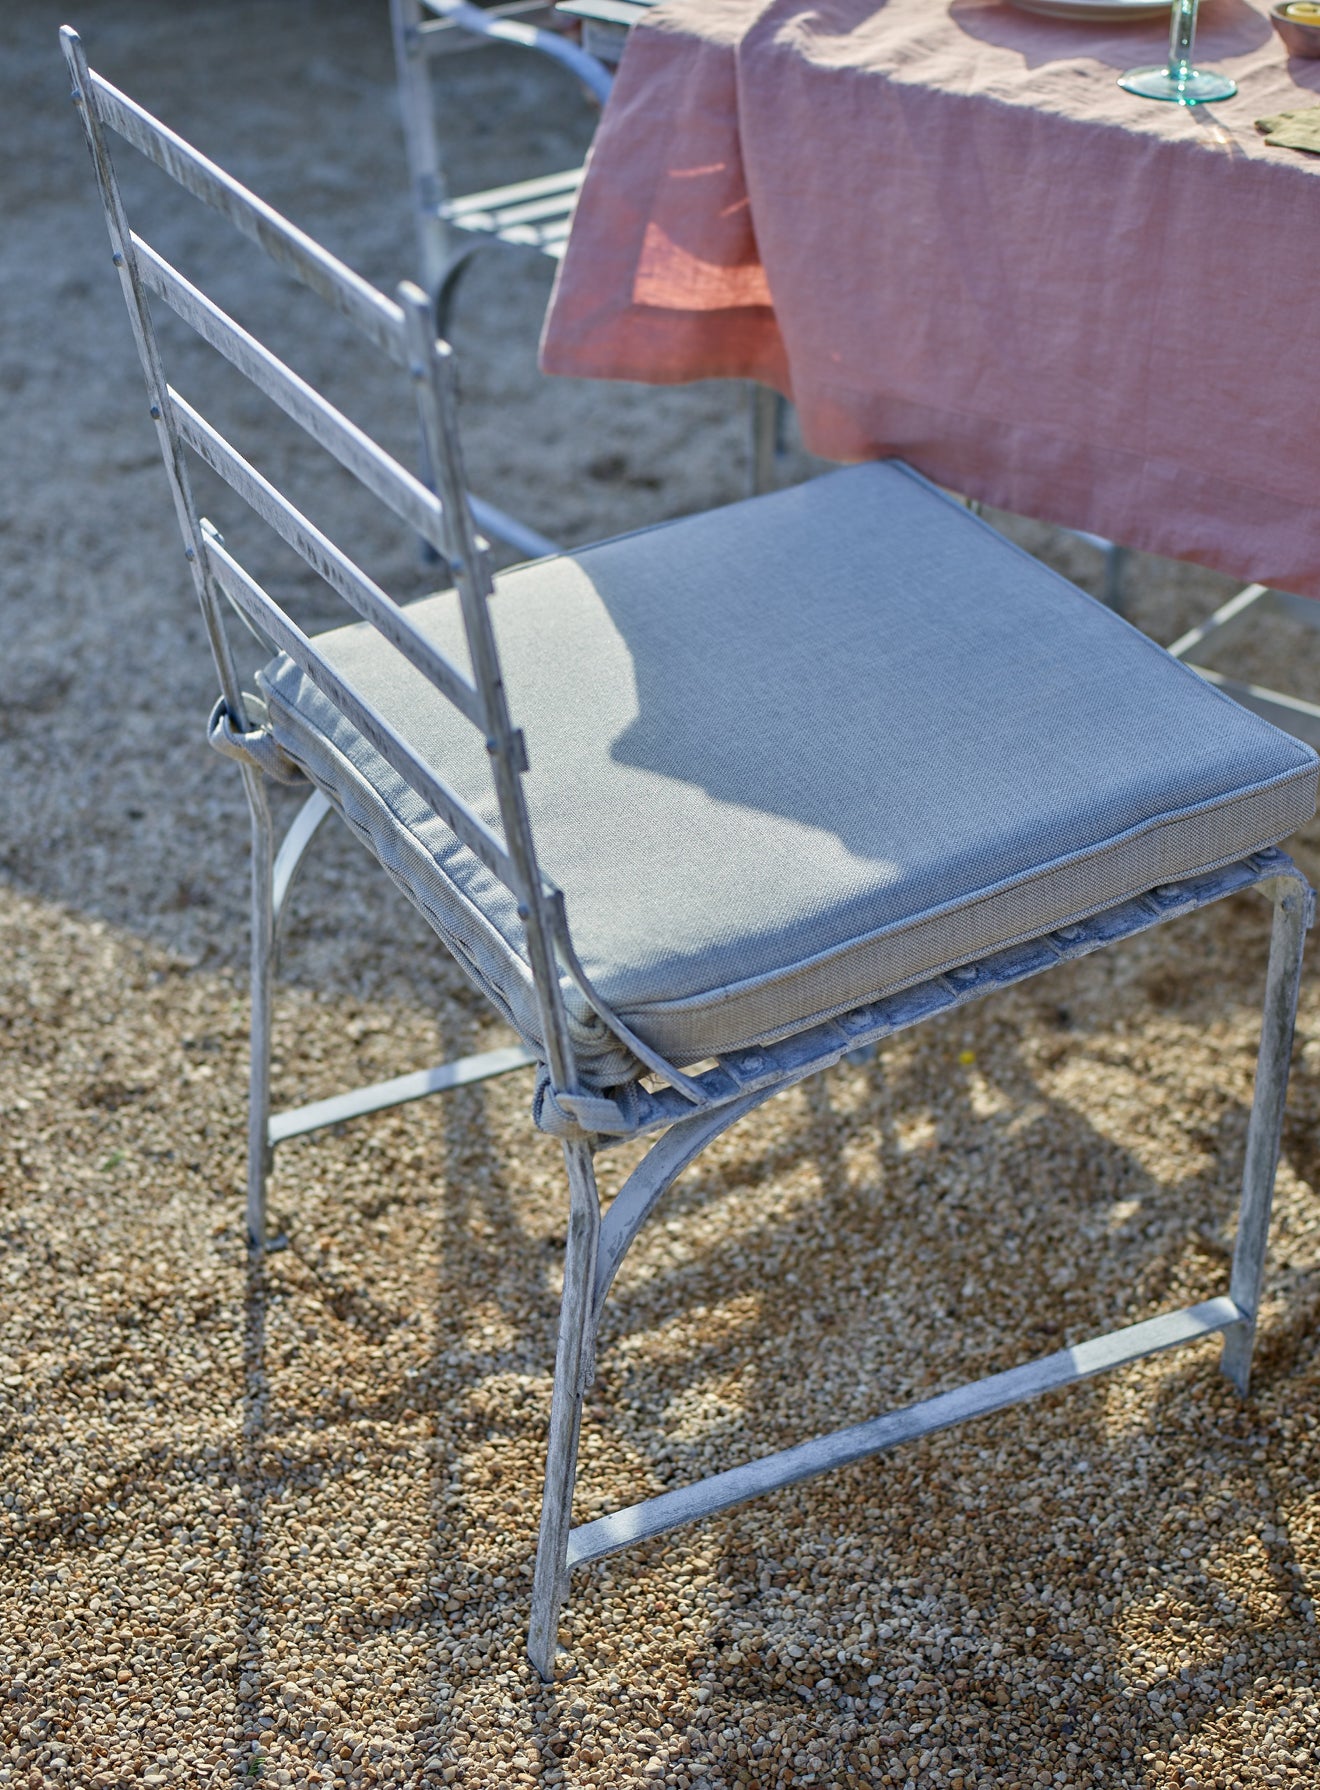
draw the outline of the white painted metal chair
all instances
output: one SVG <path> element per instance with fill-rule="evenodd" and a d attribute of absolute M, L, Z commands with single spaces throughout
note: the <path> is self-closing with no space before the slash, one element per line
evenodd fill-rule
<path fill-rule="evenodd" d="M 437 128 L 432 68 L 436 53 L 452 46 L 456 36 L 517 47 L 548 58 L 572 73 L 603 103 L 613 82 L 606 67 L 558 33 L 533 25 L 510 8 L 483 8 L 464 0 L 390 0 L 398 80 L 417 234 L 419 279 L 431 300 L 437 333 L 445 334 L 457 285 L 473 254 L 484 245 L 497 244 L 530 250 L 557 261 L 563 255 L 584 170 L 581 163 L 506 186 L 455 196 L 449 191 Z"/>
<path fill-rule="evenodd" d="M 520 6 L 479 7 L 466 0 L 391 0 L 392 27 L 418 251 L 418 279 L 430 297 L 437 334 L 447 334 L 459 284 L 474 255 L 483 247 L 498 245 L 532 251 L 557 262 L 564 254 L 585 167 L 580 164 L 509 185 L 453 197 L 448 189 L 437 123 L 433 71 L 437 54 L 452 46 L 456 36 L 519 47 L 549 58 L 576 75 L 603 105 L 614 78 L 604 63 L 558 34 L 531 23 Z M 781 476 L 789 407 L 779 394 L 763 386 L 750 387 L 749 487 L 753 494 L 770 490 Z M 617 9 L 630 25 L 644 5 Z"/>
<path fill-rule="evenodd" d="M 388 300 L 94 73 L 70 30 L 63 38 L 221 693 L 211 738 L 239 762 L 252 818 L 252 1039 L 249 1226 L 260 1251 L 270 1150 L 289 1134 L 535 1060 L 534 1118 L 562 1140 L 569 1189 L 565 1276 L 528 1651 L 543 1676 L 551 1673 L 571 1569 L 754 1496 L 1181 1343 L 1222 1332 L 1224 1372 L 1245 1393 L 1255 1334 L 1310 889 L 1275 843 L 1314 812 L 1317 757 L 1223 695 L 897 462 L 854 467 L 784 491 L 492 575 L 463 483 L 448 348 L 434 337 L 428 295 L 410 283 Z M 928 1018 L 1253 886 L 1274 903 L 1264 1020 L 1228 1290 L 574 1527 L 571 1518 L 583 1393 L 591 1381 L 600 1313 L 628 1249 L 677 1177 L 715 1137 L 783 1089 Z M 299 856 L 330 806 L 340 813 L 523 1041 L 502 1055 L 270 1117 L 269 1030 L 275 927 Z M 105 140 L 115 130 L 341 312 L 409 379 L 438 478 L 435 496 L 130 231 Z M 457 588 L 401 608 L 164 380 L 147 295 L 162 299 L 452 566 Z M 309 639 L 194 511 L 185 449 L 214 469 L 362 619 Z M 258 704 L 241 690 L 225 633 L 226 601 L 274 644 Z M 655 1139 L 603 1215 L 592 1162 L 598 1148 L 647 1134 Z M 276 856 L 264 780 L 302 774 L 316 790 Z"/>

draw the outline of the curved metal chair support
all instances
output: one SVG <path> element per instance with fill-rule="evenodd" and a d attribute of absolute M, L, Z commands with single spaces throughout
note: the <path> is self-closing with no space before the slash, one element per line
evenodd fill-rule
<path fill-rule="evenodd" d="M 298 1136 L 451 1089 L 500 1076 L 536 1063 L 535 1054 L 519 1043 L 355 1089 L 278 1113 L 271 1112 L 270 1067 L 274 975 L 278 954 L 279 928 L 294 884 L 312 841 L 334 807 L 319 788 L 312 791 L 294 818 L 276 853 L 268 800 L 260 772 L 242 768 L 251 817 L 252 847 L 251 983 L 252 1019 L 250 1051 L 247 1224 L 250 1245 L 255 1249 L 279 1247 L 267 1237 L 267 1187 L 275 1147 Z"/>
<path fill-rule="evenodd" d="M 782 1083 L 718 1108 L 681 1120 L 665 1132 L 629 1176 L 602 1219 L 594 1279 L 592 1320 L 593 1330 L 599 1320 L 616 1273 L 653 1210 L 683 1172 L 717 1136 L 780 1090 Z"/>
<path fill-rule="evenodd" d="M 433 304 L 436 332 L 442 339 L 448 339 L 459 288 L 464 275 L 471 266 L 477 251 L 482 245 L 480 239 L 474 238 L 458 245 L 433 297 Z"/>
<path fill-rule="evenodd" d="M 305 854 L 321 824 L 331 811 L 330 801 L 318 787 L 312 791 L 287 831 L 274 860 L 272 879 L 272 900 L 274 921 L 277 929 L 293 882 L 303 862 Z"/>

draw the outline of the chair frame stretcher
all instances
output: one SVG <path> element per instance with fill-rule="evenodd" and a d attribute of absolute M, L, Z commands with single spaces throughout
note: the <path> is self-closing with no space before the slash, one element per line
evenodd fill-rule
<path fill-rule="evenodd" d="M 1224 1334 L 1221 1368 L 1243 1397 L 1247 1393 L 1259 1308 L 1305 935 L 1315 912 L 1312 892 L 1285 854 L 1272 852 L 1166 890 L 1172 912 L 1186 912 L 1246 886 L 1258 885 L 1273 900 L 1274 912 L 1254 1097 L 1248 1131 L 1237 1234 L 1228 1293 L 1107 1333 L 1029 1363 L 724 1472 L 573 1527 L 571 1508 L 583 1394 L 593 1378 L 596 1334 L 608 1289 L 631 1243 L 678 1175 L 719 1133 L 775 1091 L 821 1066 L 797 1067 L 775 1083 L 674 1124 L 634 1170 L 602 1220 L 588 1153 L 566 1144 L 576 1228 L 570 1228 L 552 1410 L 547 1485 L 534 1585 L 529 1654 L 544 1677 L 551 1675 L 558 1639 L 558 1619 L 572 1569 L 760 1495 L 922 1436 L 1217 1332 Z M 1035 973 L 1028 946 L 1011 968 L 1012 951 L 970 967 L 974 988 L 943 977 L 922 987 L 935 1013 Z M 1171 912 L 1138 915 L 1146 899 L 1100 913 L 1061 942 L 1079 956 L 1172 916 Z M 870 1022 L 858 1033 L 861 1040 L 885 1034 Z"/>
<path fill-rule="evenodd" d="M 1255 1338 L 1305 935 L 1313 915 L 1313 894 L 1290 858 L 1274 849 L 1168 884 L 970 961 L 780 1039 L 729 1053 L 686 1075 L 652 1051 L 601 1002 L 576 961 L 562 896 L 540 873 L 520 782 L 528 763 L 523 737 L 510 721 L 487 604 L 493 582 L 464 489 L 449 351 L 435 339 L 427 295 L 405 284 L 396 305 L 372 289 L 88 70 L 76 32 L 62 34 L 190 568 L 216 663 L 224 712 L 240 737 L 251 727 L 224 625 L 224 598 L 297 664 L 519 900 L 537 998 L 542 1061 L 562 1110 L 599 1108 L 581 1086 L 565 1011 L 561 972 L 654 1072 L 617 1135 L 660 1134 L 603 1215 L 592 1157 L 610 1138 L 582 1129 L 562 1140 L 570 1194 L 563 1289 L 528 1652 L 543 1677 L 553 1674 L 560 1613 L 572 1568 L 765 1492 L 1162 1350 L 1222 1332 L 1222 1370 L 1245 1395 Z M 598 1328 L 611 1285 L 630 1247 L 680 1173 L 724 1130 L 778 1092 L 917 1023 L 1254 886 L 1274 902 L 1261 1038 L 1244 1164 L 1238 1231 L 1228 1291 L 680 1488 L 574 1528 L 571 1515 L 584 1393 L 593 1378 Z M 409 371 L 438 488 L 434 495 L 380 450 L 367 453 L 323 400 L 296 419 L 449 561 L 457 583 L 473 680 L 412 633 L 409 617 L 277 493 L 164 379 L 146 295 L 149 284 L 218 346 L 244 352 L 250 379 L 278 403 L 289 397 L 293 375 L 243 348 L 243 332 L 216 307 L 203 311 L 130 231 L 101 126 L 109 122 L 324 296 Z M 430 677 L 437 693 L 484 730 L 500 811 L 501 841 L 355 693 L 195 512 L 183 449 L 195 450 L 367 620 Z M 261 759 L 239 760 L 251 820 L 251 1004 L 248 1219 L 254 1249 L 265 1247 L 267 1177 L 274 1146 L 326 1124 L 514 1069 L 531 1055 L 516 1046 L 272 1116 L 270 1109 L 271 1012 L 277 935 L 299 867 L 331 804 L 318 791 L 302 806 L 277 854 Z"/>

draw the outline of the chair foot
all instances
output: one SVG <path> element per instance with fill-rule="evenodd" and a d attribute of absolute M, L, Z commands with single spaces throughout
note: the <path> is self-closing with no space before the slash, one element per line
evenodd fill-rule
<path fill-rule="evenodd" d="M 1255 1338 L 1255 1324 L 1244 1322 L 1225 1333 L 1220 1362 L 1220 1369 L 1242 1399 L 1249 1397 L 1252 1360 Z"/>
<path fill-rule="evenodd" d="M 266 1225 L 264 1204 L 254 1211 L 253 1203 L 249 1198 L 246 1221 L 246 1232 L 249 1251 L 254 1254 L 266 1253 L 270 1246 L 265 1234 Z"/>
<path fill-rule="evenodd" d="M 552 1684 L 556 1677 L 554 1664 L 558 1648 L 557 1626 L 558 1622 L 558 1608 L 554 1613 L 553 1619 L 548 1621 L 542 1616 L 534 1601 L 527 1648 L 528 1657 L 543 1684 Z"/>
<path fill-rule="evenodd" d="M 274 1246 L 267 1236 L 267 1192 L 273 1154 L 268 1141 L 269 1079 L 269 1028 L 257 1025 L 257 1006 L 254 1000 L 249 1089 L 249 1122 L 246 1224 L 249 1248 L 257 1253 Z"/>

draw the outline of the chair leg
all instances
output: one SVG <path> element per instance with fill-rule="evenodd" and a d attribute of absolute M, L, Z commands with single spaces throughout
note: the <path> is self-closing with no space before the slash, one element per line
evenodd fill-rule
<path fill-rule="evenodd" d="M 1105 548 L 1104 559 L 1105 576 L 1104 583 L 1104 602 L 1119 615 L 1124 614 L 1124 591 L 1127 562 L 1129 556 L 1127 548 L 1111 543 Z"/>
<path fill-rule="evenodd" d="M 260 773 L 245 766 L 242 773 L 249 804 L 251 823 L 250 1046 L 247 1205 L 248 1244 L 256 1252 L 264 1251 L 266 1243 L 266 1189 L 272 1154 L 269 1142 L 272 986 L 275 943 L 273 887 L 274 837 L 268 801 Z"/>
<path fill-rule="evenodd" d="M 546 1475 L 533 1586 L 528 1656 L 544 1682 L 553 1679 L 560 1611 L 568 1588 L 567 1552 L 575 1481 L 583 1395 L 594 1376 L 593 1295 L 600 1224 L 600 1208 L 590 1145 L 583 1142 L 564 1142 L 570 1194 L 570 1213 L 565 1255 L 564 1284 L 551 1411 Z"/>
<path fill-rule="evenodd" d="M 1245 1319 L 1226 1331 L 1220 1367 L 1244 1398 L 1248 1391 L 1290 1064 L 1304 940 L 1310 917 L 1311 893 L 1297 881 L 1281 879 L 1274 886 L 1275 907 L 1253 1102 L 1248 1131 L 1238 1227 L 1229 1295 Z"/>
<path fill-rule="evenodd" d="M 782 450 L 785 402 L 776 391 L 754 383 L 751 387 L 751 462 L 750 481 L 751 495 L 755 496 L 771 491 L 776 485 L 777 464 Z"/>

